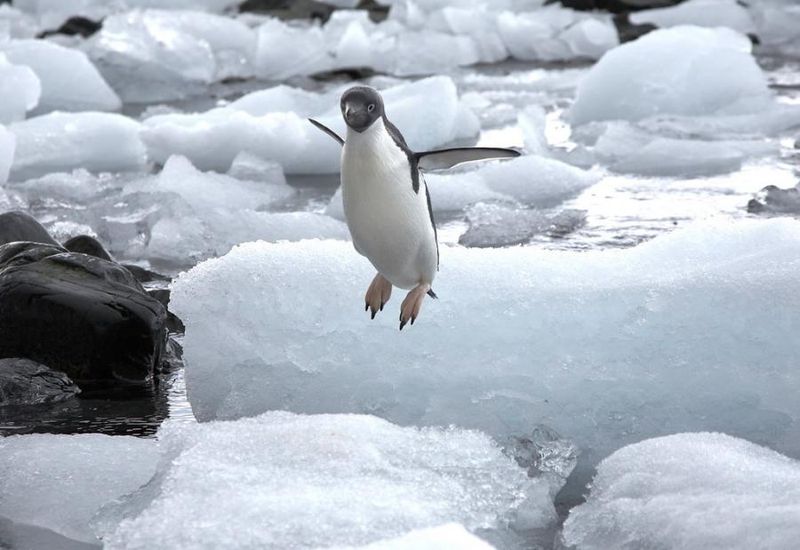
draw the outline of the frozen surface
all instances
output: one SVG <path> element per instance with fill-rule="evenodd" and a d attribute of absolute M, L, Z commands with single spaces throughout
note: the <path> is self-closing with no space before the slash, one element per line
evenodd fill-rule
<path fill-rule="evenodd" d="M 515 245 L 528 243 L 536 234 L 547 234 L 554 237 L 563 237 L 584 223 L 585 212 L 577 210 L 566 210 L 555 212 L 527 209 L 493 203 L 478 203 L 467 210 L 468 229 L 459 239 L 459 244 L 472 247 L 494 247 Z"/>
<path fill-rule="evenodd" d="M 375 271 L 346 242 L 252 243 L 240 246 L 223 258 L 202 263 L 175 281 L 171 306 L 186 324 L 186 379 L 190 402 L 197 419 L 234 418 L 284 408 L 299 412 L 368 412 L 404 425 L 457 425 L 485 430 L 492 435 L 520 434 L 541 422 L 573 438 L 584 451 L 584 466 L 637 439 L 681 430 L 722 430 L 763 443 L 794 456 L 800 456 L 797 434 L 800 417 L 794 359 L 800 352 L 795 334 L 800 317 L 800 222 L 788 219 L 734 221 L 723 219 L 682 228 L 631 249 L 580 253 L 521 248 L 487 250 L 441 247 L 441 270 L 433 286 L 440 299 L 427 301 L 415 326 L 398 333 L 397 313 L 402 296 L 399 291 L 373 322 L 363 310 L 363 295 Z"/>
<path fill-rule="evenodd" d="M 786 550 L 796 548 L 800 530 L 800 462 L 744 440 L 717 433 L 681 433 L 633 444 L 614 453 L 600 464 L 586 503 L 572 510 L 564 526 L 563 539 L 578 550 L 617 548 L 657 548 L 661 549 L 698 548 L 726 550 L 749 550 L 755 548 Z"/>
<path fill-rule="evenodd" d="M 43 175 L 49 172 L 68 171 L 77 168 L 83 168 L 92 172 L 118 172 L 143 170 L 147 153 L 139 136 L 140 124 L 127 117 L 117 114 L 93 112 L 71 113 L 55 112 L 13 124 L 8 128 L 15 134 L 17 141 L 16 153 L 10 176 L 15 180 L 23 180 Z"/>
<path fill-rule="evenodd" d="M 16 137 L 4 126 L 0 124 L 0 184 L 4 183 L 7 181 L 13 160 L 16 147 Z"/>
<path fill-rule="evenodd" d="M 196 114 L 169 114 L 152 116 L 145 121 L 142 136 L 154 161 L 163 162 L 172 154 L 181 154 L 190 159 L 199 169 L 225 171 L 229 169 L 234 158 L 243 151 L 279 162 L 287 174 L 337 173 L 339 169 L 341 147 L 332 139 L 309 123 L 306 117 L 312 116 L 344 136 L 344 125 L 339 108 L 338 93 L 319 96 L 282 86 L 271 90 L 255 92 L 227 106 Z M 386 89 L 383 93 L 387 115 L 403 133 L 410 146 L 416 150 L 426 150 L 441 146 L 459 138 L 473 137 L 479 130 L 477 119 L 459 100 L 455 85 L 450 78 L 441 76 L 405 83 Z"/>
<path fill-rule="evenodd" d="M 631 13 L 629 17 L 631 22 L 638 25 L 649 23 L 662 28 L 683 25 L 694 25 L 706 27 L 727 27 L 744 34 L 754 34 L 756 30 L 754 21 L 747 8 L 734 0 L 690 0 L 677 5 L 664 8 L 649 9 Z"/>
<path fill-rule="evenodd" d="M 405 535 L 396 538 L 379 541 L 358 548 L 365 550 L 407 550 L 411 548 L 418 550 L 439 550 L 446 548 L 465 550 L 491 550 L 495 547 L 468 532 L 461 524 L 450 523 L 441 526 L 414 530 Z M 344 550 L 344 548 L 332 547 L 336 550 Z"/>
<path fill-rule="evenodd" d="M 107 548 L 306 548 L 361 545 L 403 535 L 411 531 L 456 521 L 471 530 L 502 527 L 522 503 L 528 491 L 543 481 L 533 480 L 485 434 L 453 428 L 402 428 L 371 416 L 343 415 L 304 416 L 274 411 L 254 418 L 203 424 L 166 424 L 159 433 L 159 442 L 166 452 L 155 481 L 117 510 L 108 510 L 109 518 L 128 516 L 105 540 Z M 466 534 L 451 527 L 437 536 L 466 538 Z M 431 537 L 431 533 L 415 534 L 412 539 Z"/>
<path fill-rule="evenodd" d="M 46 113 L 55 110 L 76 111 L 91 110 L 102 111 L 112 111 L 119 110 L 121 106 L 120 99 L 100 75 L 92 63 L 82 51 L 61 46 L 45 40 L 16 40 L 0 45 L 0 49 L 12 63 L 30 67 L 36 74 L 41 84 L 41 96 L 37 107 L 32 114 Z"/>
<path fill-rule="evenodd" d="M 680 26 L 652 32 L 635 41 L 620 46 L 609 52 L 593 67 L 579 85 L 575 102 L 570 111 L 572 124 L 581 124 L 595 120 L 621 119 L 636 120 L 659 114 L 692 115 L 734 115 L 763 111 L 772 105 L 772 97 L 765 77 L 750 53 L 751 43 L 747 37 L 729 29 Z"/>
<path fill-rule="evenodd" d="M 38 103 L 41 93 L 41 83 L 33 70 L 26 66 L 17 65 L 10 62 L 5 54 L 0 51 L 0 97 L 4 98 L 0 104 L 0 124 L 12 122 L 24 119 L 27 111 L 32 110 Z"/>
<path fill-rule="evenodd" d="M 155 471 L 159 455 L 155 441 L 128 436 L 109 436 L 97 434 L 67 435 L 35 435 L 0 438 L 0 517 L 22 524 L 44 528 L 78 541 L 97 542 L 89 523 L 96 511 L 104 504 L 137 489 L 151 478 Z"/>

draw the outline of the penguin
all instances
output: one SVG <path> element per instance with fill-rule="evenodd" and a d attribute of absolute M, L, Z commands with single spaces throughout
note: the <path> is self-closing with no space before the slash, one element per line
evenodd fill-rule
<path fill-rule="evenodd" d="M 518 150 L 499 148 L 452 148 L 421 152 L 412 151 L 399 130 L 387 117 L 381 95 L 372 87 L 355 85 L 341 95 L 340 107 L 347 129 L 344 139 L 331 129 L 313 119 L 308 121 L 342 145 L 341 162 L 341 186 L 345 217 L 356 251 L 367 258 L 377 271 L 365 295 L 365 311 L 370 310 L 373 319 L 389 300 L 394 286 L 409 291 L 400 308 L 400 331 L 410 322 L 412 326 L 419 315 L 425 297 L 438 298 L 431 287 L 439 267 L 438 237 L 428 189 L 421 171 L 449 168 L 467 162 L 520 156 Z"/>

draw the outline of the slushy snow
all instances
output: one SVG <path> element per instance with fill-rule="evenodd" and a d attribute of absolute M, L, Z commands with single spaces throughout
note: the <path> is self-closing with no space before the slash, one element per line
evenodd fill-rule
<path fill-rule="evenodd" d="M 127 517 L 103 539 L 107 548 L 284 548 L 353 547 L 405 535 L 410 531 L 456 522 L 471 530 L 504 527 L 532 488 L 545 481 L 532 479 L 485 434 L 453 428 L 402 428 L 375 417 L 350 415 L 301 416 L 285 412 L 272 412 L 253 418 L 205 424 L 164 424 L 159 433 L 159 443 L 165 453 L 154 482 L 116 509 L 106 509 L 108 519 Z M 466 539 L 466 533 L 454 533 L 451 527 L 446 538 Z M 409 535 L 412 540 L 423 537 L 420 533 Z"/>
<path fill-rule="evenodd" d="M 682 433 L 636 443 L 623 448 L 601 462 L 586 503 L 573 509 L 565 523 L 563 534 L 566 543 L 577 550 L 604 550 L 610 548 L 657 548 L 666 550 L 692 548 L 715 550 L 749 550 L 753 549 L 788 550 L 796 548 L 800 532 L 800 462 L 750 442 L 718 433 Z"/>
<path fill-rule="evenodd" d="M 575 253 L 523 248 L 487 249 L 441 248 L 441 270 L 433 286 L 440 299 L 427 301 L 414 328 L 398 332 L 397 313 L 403 294 L 399 290 L 373 322 L 363 310 L 363 297 L 375 269 L 346 242 L 250 243 L 236 247 L 228 255 L 198 265 L 175 280 L 171 306 L 186 324 L 185 353 L 188 396 L 196 417 L 202 421 L 237 418 L 279 408 L 306 413 L 354 412 L 375 414 L 402 425 L 456 425 L 480 429 L 494 436 L 523 433 L 540 422 L 572 437 L 583 450 L 584 468 L 625 444 L 647 437 L 684 430 L 722 430 L 763 443 L 794 456 L 800 456 L 796 433 L 800 416 L 795 360 L 800 351 L 795 329 L 800 319 L 800 222 L 789 219 L 722 221 L 682 228 L 631 249 Z"/>
<path fill-rule="evenodd" d="M 666 114 L 685 115 L 735 115 L 761 111 L 773 105 L 772 96 L 767 86 L 767 80 L 751 54 L 751 43 L 747 37 L 729 29 L 679 26 L 652 32 L 634 41 L 620 46 L 608 52 L 589 71 L 578 87 L 576 100 L 571 108 L 569 116 L 572 123 L 578 125 L 595 120 L 623 119 L 635 121 L 649 116 Z"/>
<path fill-rule="evenodd" d="M 96 535 L 89 522 L 100 507 L 111 501 L 135 490 L 149 481 L 155 472 L 159 456 L 155 441 L 131 436 L 110 436 L 98 434 L 64 435 L 35 434 L 0 438 L 0 516 L 16 523 L 44 528 L 74 540 L 97 543 Z"/>
<path fill-rule="evenodd" d="M 40 176 L 50 172 L 69 171 L 78 168 L 83 168 L 92 172 L 119 172 L 143 170 L 146 162 L 146 150 L 140 138 L 140 123 L 119 114 L 92 112 L 70 113 L 54 112 L 10 125 L 9 129 L 15 134 L 17 142 L 16 153 L 11 172 L 11 178 L 18 181 Z"/>
<path fill-rule="evenodd" d="M 82 51 L 65 47 L 43 40 L 16 40 L 4 44 L 0 43 L 0 49 L 12 63 L 30 67 L 35 73 L 41 84 L 41 96 L 37 107 L 31 114 L 43 114 L 54 110 L 77 111 L 115 111 L 121 109 L 121 102 L 119 98 L 100 75 L 92 63 Z"/>

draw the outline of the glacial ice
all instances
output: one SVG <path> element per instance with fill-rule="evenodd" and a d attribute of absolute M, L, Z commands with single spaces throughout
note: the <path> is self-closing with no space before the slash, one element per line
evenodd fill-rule
<path fill-rule="evenodd" d="M 78 49 L 66 48 L 45 40 L 15 40 L 0 45 L 0 49 L 12 63 L 30 67 L 36 74 L 41 84 L 41 95 L 38 105 L 32 114 L 42 114 L 55 110 L 78 111 L 115 111 L 120 109 L 121 103 L 119 98 L 103 79 L 84 53 Z"/>
<path fill-rule="evenodd" d="M 763 111 L 774 104 L 764 75 L 751 54 L 751 44 L 748 38 L 730 29 L 679 26 L 655 31 L 632 42 L 624 44 L 606 53 L 589 71 L 578 87 L 576 99 L 569 113 L 570 122 L 577 125 L 596 120 L 622 119 L 635 121 L 649 116 L 666 114 L 685 115 L 738 115 Z"/>
<path fill-rule="evenodd" d="M 338 144 L 307 121 L 305 116 L 312 116 L 344 136 L 344 124 L 339 111 L 338 94 L 322 94 L 321 98 L 315 98 L 313 93 L 296 91 L 283 85 L 275 89 L 256 92 L 226 106 L 195 114 L 170 114 L 153 116 L 144 121 L 142 135 L 152 159 L 162 163 L 173 154 L 185 155 L 198 169 L 227 171 L 236 155 L 243 151 L 280 163 L 287 174 L 337 173 L 339 169 L 341 149 Z M 410 146 L 417 150 L 426 150 L 441 146 L 459 138 L 471 137 L 478 132 L 477 120 L 467 108 L 460 104 L 455 85 L 449 77 L 440 76 L 397 85 L 383 91 L 387 114 L 401 130 Z M 422 119 L 427 120 L 425 125 L 416 123 Z M 290 110 L 299 107 L 300 114 Z M 273 111 L 278 108 L 286 111 Z"/>
<path fill-rule="evenodd" d="M 456 550 L 492 550 L 494 547 L 466 530 L 461 524 L 449 523 L 441 526 L 414 530 L 397 538 L 387 539 L 358 547 L 363 550 L 406 550 L 410 549 L 421 550 L 441 550 L 446 548 Z M 339 547 L 333 547 L 329 550 L 346 550 Z"/>
<path fill-rule="evenodd" d="M 254 418 L 203 424 L 166 423 L 159 432 L 159 444 L 164 453 L 157 475 L 149 486 L 117 507 L 106 508 L 104 523 L 113 526 L 118 518 L 125 518 L 103 538 L 108 549 L 163 548 L 304 548 L 360 546 L 455 521 L 470 530 L 495 528 L 510 521 L 530 490 L 544 483 L 541 479 L 532 479 L 484 433 L 453 428 L 401 428 L 376 417 L 353 415 L 296 415 L 285 412 L 270 412 Z M 466 534 L 452 527 L 437 535 L 443 538 L 467 539 Z M 431 538 L 432 533 L 407 535 L 413 540 Z M 398 543 L 381 542 L 376 548 L 395 548 Z"/>
<path fill-rule="evenodd" d="M 129 436 L 110 436 L 98 434 L 64 435 L 36 434 L 0 438 L 0 516 L 16 523 L 44 528 L 72 539 L 85 542 L 97 542 L 96 536 L 90 525 L 90 520 L 101 506 L 138 488 L 149 480 L 155 472 L 159 455 L 155 441 Z"/>
<path fill-rule="evenodd" d="M 756 30 L 754 21 L 747 8 L 735 0 L 689 0 L 678 5 L 662 8 L 649 9 L 631 13 L 629 18 L 632 23 L 638 25 L 649 23 L 661 28 L 672 27 L 682 25 L 695 25 L 705 27 L 727 27 L 743 34 L 755 34 Z"/>
<path fill-rule="evenodd" d="M 0 125 L 0 184 L 5 183 L 8 178 L 13 160 L 16 147 L 16 139 L 13 133 L 7 130 L 5 126 Z"/>
<path fill-rule="evenodd" d="M 330 64 L 324 33 L 319 27 L 309 27 L 293 26 L 277 19 L 271 19 L 264 22 L 258 29 L 257 49 L 255 59 L 255 73 L 259 78 L 278 81 L 286 79 L 293 76 L 310 74 L 328 69 Z"/>
<path fill-rule="evenodd" d="M 762 52 L 792 57 L 800 56 L 800 6 L 791 1 L 775 0 L 762 0 L 762 1 L 750 4 L 749 8 L 755 22 L 760 43 L 759 48 Z"/>
<path fill-rule="evenodd" d="M 55 112 L 12 124 L 8 128 L 17 136 L 16 152 L 11 171 L 11 180 L 20 181 L 40 176 L 50 172 L 66 171 L 81 168 L 94 172 L 118 172 L 143 170 L 146 160 L 146 150 L 139 135 L 140 124 L 129 118 L 118 114 L 94 112 L 70 113 Z"/>
<path fill-rule="evenodd" d="M 38 103 L 41 93 L 41 83 L 33 70 L 26 66 L 15 65 L 9 62 L 5 54 L 0 51 L 0 96 L 2 100 L 0 104 L 0 125 L 24 119 L 27 111 L 32 110 Z"/>
<path fill-rule="evenodd" d="M 236 418 L 278 408 L 307 413 L 354 412 L 374 414 L 403 425 L 456 425 L 480 429 L 496 436 L 521 433 L 540 422 L 572 437 L 583 451 L 581 471 L 620 446 L 647 437 L 687 430 L 721 430 L 762 443 L 793 456 L 800 456 L 797 434 L 800 418 L 794 358 L 800 355 L 795 329 L 800 321 L 800 222 L 791 219 L 721 220 L 691 225 L 630 249 L 574 253 L 525 248 L 481 249 L 441 246 L 441 272 L 433 285 L 440 299 L 427 301 L 416 325 L 399 333 L 397 312 L 402 295 L 399 291 L 373 322 L 363 311 L 363 295 L 375 271 L 347 242 L 251 243 L 237 246 L 227 256 L 200 264 L 175 280 L 171 306 L 186 324 L 185 355 L 188 396 L 197 419 Z"/>
<path fill-rule="evenodd" d="M 566 543 L 579 550 L 618 548 L 657 548 L 661 549 L 698 548 L 726 550 L 749 550 L 755 548 L 786 550 L 796 548 L 800 530 L 800 462 L 750 442 L 718 433 L 682 433 L 636 443 L 623 448 L 601 462 L 586 503 L 573 509 L 565 522 L 563 534 Z"/>
<path fill-rule="evenodd" d="M 0 43 L 6 39 L 18 39 L 33 38 L 38 33 L 38 26 L 35 20 L 29 15 L 7 4 L 0 5 Z"/>
<path fill-rule="evenodd" d="M 490 247 L 509 246 L 528 243 L 535 235 L 544 233 L 557 237 L 562 237 L 580 227 L 585 221 L 585 211 L 568 209 L 557 212 L 551 212 L 534 209 L 527 209 L 495 203 L 479 203 L 467 209 L 468 230 L 459 237 L 459 244 L 471 247 Z"/>
<path fill-rule="evenodd" d="M 615 172 L 649 176 L 688 177 L 710 175 L 740 170 L 744 161 L 751 158 L 776 154 L 779 148 L 776 143 L 759 139 L 719 140 L 681 139 L 651 133 L 626 121 L 610 121 L 603 123 L 592 123 L 592 128 L 581 128 L 576 133 L 576 139 L 580 139 L 582 130 L 587 129 L 591 133 L 600 131 L 592 149 L 598 160 Z"/>

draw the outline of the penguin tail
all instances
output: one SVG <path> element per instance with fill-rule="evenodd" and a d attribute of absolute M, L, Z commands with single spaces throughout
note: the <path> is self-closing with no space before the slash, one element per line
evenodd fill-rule
<path fill-rule="evenodd" d="M 438 299 L 438 297 L 435 292 L 431 289 L 430 288 L 427 292 L 427 295 L 434 299 Z"/>

